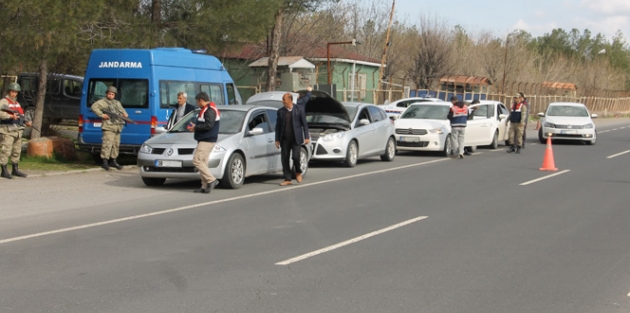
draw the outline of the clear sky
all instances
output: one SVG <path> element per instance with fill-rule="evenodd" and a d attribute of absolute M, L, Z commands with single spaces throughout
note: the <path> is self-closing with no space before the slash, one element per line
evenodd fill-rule
<path fill-rule="evenodd" d="M 594 34 L 601 33 L 605 35 L 607 40 L 611 40 L 618 29 L 622 31 L 626 40 L 630 42 L 630 0 L 483 0 L 396 0 L 396 17 L 416 25 L 423 13 L 443 19 L 453 26 L 460 24 L 472 35 L 485 31 L 489 31 L 498 36 L 504 36 L 516 29 L 522 29 L 529 32 L 535 37 L 549 33 L 555 28 L 561 28 L 567 31 L 575 28 L 581 31 L 588 29 Z M 385 1 L 391 6 L 393 0 L 361 0 L 367 3 Z"/>

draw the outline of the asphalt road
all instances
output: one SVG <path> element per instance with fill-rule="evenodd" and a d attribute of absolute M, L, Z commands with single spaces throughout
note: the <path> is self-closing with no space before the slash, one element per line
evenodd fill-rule
<path fill-rule="evenodd" d="M 251 179 L 239 190 L 215 189 L 211 195 L 192 194 L 197 182 L 171 182 L 160 188 L 146 188 L 134 170 L 40 177 L 0 181 L 0 274 L 0 312 L 332 312 L 605 313 L 630 312 L 630 119 L 598 120 L 599 139 L 595 146 L 554 142 L 553 151 L 558 172 L 539 172 L 545 150 L 532 131 L 525 150 L 519 155 L 483 149 L 463 160 L 446 159 L 432 154 L 400 153 L 392 163 L 370 158 L 352 169 L 326 165 L 312 166 L 302 185 L 279 188 L 280 174 Z"/>

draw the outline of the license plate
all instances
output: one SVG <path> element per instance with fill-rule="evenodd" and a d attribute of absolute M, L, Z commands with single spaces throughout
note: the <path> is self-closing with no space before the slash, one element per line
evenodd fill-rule
<path fill-rule="evenodd" d="M 99 128 L 103 125 L 102 124 L 101 122 L 96 122 L 92 124 L 94 125 L 92 126 Z"/>
<path fill-rule="evenodd" d="M 399 141 L 404 142 L 418 142 L 419 140 L 419 138 L 417 137 L 411 137 L 401 136 L 399 139 Z"/>
<path fill-rule="evenodd" d="M 577 130 L 563 130 L 562 129 L 561 134 L 577 134 Z"/>
<path fill-rule="evenodd" d="M 155 167 L 162 167 L 181 168 L 182 166 L 182 161 L 180 160 L 155 160 Z"/>

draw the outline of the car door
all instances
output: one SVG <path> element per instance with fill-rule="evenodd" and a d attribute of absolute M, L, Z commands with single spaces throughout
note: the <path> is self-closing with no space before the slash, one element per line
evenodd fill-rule
<path fill-rule="evenodd" d="M 275 135 L 270 126 L 269 119 L 265 110 L 261 109 L 251 113 L 246 124 L 244 136 L 247 160 L 247 175 L 251 175 L 265 173 L 271 173 L 276 171 L 276 158 Z M 262 134 L 251 134 L 249 133 L 258 127 L 263 130 Z"/>
<path fill-rule="evenodd" d="M 358 150 L 359 157 L 373 153 L 375 150 L 375 141 L 373 137 L 376 130 L 376 126 L 372 124 L 371 116 L 367 107 L 359 108 L 358 116 L 353 126 L 352 134 L 354 138 L 358 141 L 359 151 Z M 370 123 L 366 125 L 361 125 L 361 120 L 366 120 Z"/>
<path fill-rule="evenodd" d="M 486 145 L 491 143 L 492 138 L 490 134 L 492 130 L 492 126 L 491 119 L 488 117 L 489 113 L 490 105 L 483 104 L 471 106 L 471 109 L 474 109 L 470 115 L 467 124 L 465 138 L 465 146 L 471 146 Z"/>
<path fill-rule="evenodd" d="M 80 105 L 80 101 L 82 90 L 82 81 L 75 79 L 67 77 L 63 79 L 63 87 L 61 91 L 61 101 L 59 109 L 61 110 L 60 114 L 60 118 L 67 119 L 71 119 L 76 120 L 79 115 Z"/>
<path fill-rule="evenodd" d="M 373 138 L 374 142 L 374 148 L 376 153 L 380 150 L 384 150 L 387 144 L 390 134 L 389 128 L 391 127 L 391 120 L 385 116 L 380 112 L 382 112 L 378 107 L 371 105 L 368 109 L 372 119 L 372 124 L 375 129 Z"/>
<path fill-rule="evenodd" d="M 273 136 L 274 143 L 272 151 L 273 155 L 272 158 L 275 159 L 275 171 L 281 171 L 282 169 L 281 158 L 281 153 L 280 149 L 276 148 L 275 145 L 275 130 L 277 119 L 277 109 L 268 109 L 266 110 L 269 121 L 270 128 L 273 135 L 272 138 Z"/>
<path fill-rule="evenodd" d="M 507 140 L 508 136 L 508 120 L 509 112 L 505 105 L 501 103 L 498 103 L 496 108 L 497 112 L 497 116 L 496 117 L 499 122 L 499 141 L 503 141 Z M 503 119 L 499 116 L 504 115 Z"/>

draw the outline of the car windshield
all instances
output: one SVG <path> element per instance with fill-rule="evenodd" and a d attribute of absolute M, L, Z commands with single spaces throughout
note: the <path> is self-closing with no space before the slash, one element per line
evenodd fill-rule
<path fill-rule="evenodd" d="M 354 120 L 354 118 L 358 110 L 358 107 L 356 106 L 344 106 L 347 112 L 348 112 L 348 116 L 351 117 L 352 120 Z"/>
<path fill-rule="evenodd" d="M 416 105 L 412 105 L 406 109 L 400 119 L 425 119 L 442 120 L 446 120 L 448 115 L 449 107 L 445 105 L 427 105 L 420 104 Z"/>
<path fill-rule="evenodd" d="M 585 107 L 573 106 L 554 106 L 549 107 L 547 114 L 547 116 L 557 116 L 578 117 L 588 117 L 588 112 Z"/>
<path fill-rule="evenodd" d="M 224 109 L 220 109 L 220 115 L 219 134 L 231 134 L 239 132 L 241 129 L 246 115 L 246 111 Z M 199 109 L 196 110 L 188 114 L 173 126 L 173 128 L 168 132 L 188 132 L 187 127 L 190 123 L 195 121 L 199 113 Z"/>

